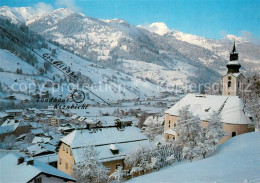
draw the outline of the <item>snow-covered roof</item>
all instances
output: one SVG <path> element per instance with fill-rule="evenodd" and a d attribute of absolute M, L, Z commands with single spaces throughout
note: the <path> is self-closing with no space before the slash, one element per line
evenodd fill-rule
<path fill-rule="evenodd" d="M 166 111 L 165 112 L 165 113 L 176 116 L 179 116 L 179 110 L 183 107 L 187 105 L 191 106 L 190 107 L 189 109 L 193 114 L 193 115 L 197 116 L 202 120 L 208 121 L 213 111 L 220 111 L 221 117 L 222 115 L 222 119 L 221 121 L 225 123 L 236 124 L 251 124 L 251 121 L 245 113 L 243 109 L 244 108 L 244 104 L 242 100 L 237 96 L 227 96 L 209 95 L 205 95 L 187 94 L 183 99 L 178 102 L 172 107 Z"/>
<path fill-rule="evenodd" d="M 70 118 L 73 120 L 79 117 L 80 116 L 74 115 Z"/>
<path fill-rule="evenodd" d="M 7 116 L 9 115 L 3 112 L 0 112 L 0 118 L 2 118 Z"/>
<path fill-rule="evenodd" d="M 163 133 L 165 134 L 176 135 L 176 132 L 174 130 L 170 129 L 167 130 Z"/>
<path fill-rule="evenodd" d="M 5 110 L 6 113 L 22 113 L 24 111 L 20 109 L 12 109 L 10 110 Z"/>
<path fill-rule="evenodd" d="M 32 129 L 31 131 L 34 135 L 43 134 L 45 132 L 40 128 L 36 129 Z"/>
<path fill-rule="evenodd" d="M 230 61 L 226 64 L 229 65 L 241 65 L 239 61 Z"/>
<path fill-rule="evenodd" d="M 87 117 L 82 116 L 78 119 L 78 121 L 82 121 Z"/>
<path fill-rule="evenodd" d="M 9 125 L 7 126 L 0 126 L 0 134 L 10 133 L 15 131 L 16 127 L 13 125 Z"/>
<path fill-rule="evenodd" d="M 50 141 L 51 139 L 47 137 L 39 137 L 35 136 L 32 142 L 32 144 L 41 143 L 46 143 Z"/>
<path fill-rule="evenodd" d="M 115 144 L 111 144 L 110 147 L 111 150 L 119 150 L 119 149 Z"/>
<path fill-rule="evenodd" d="M 55 152 L 56 147 L 52 145 L 48 144 L 37 144 L 27 147 L 27 151 L 28 150 L 30 154 L 36 155 L 40 154 L 44 152 L 51 152 L 55 153 L 56 151 Z"/>
<path fill-rule="evenodd" d="M 229 74 L 234 75 L 232 76 L 237 77 L 241 75 L 245 78 L 245 76 L 240 72 L 236 73 L 227 73 L 227 74 L 222 77 L 224 77 Z"/>
<path fill-rule="evenodd" d="M 42 162 L 45 163 L 57 162 L 58 157 L 57 153 L 53 154 L 50 154 L 39 156 L 34 157 L 34 159 Z"/>
<path fill-rule="evenodd" d="M 13 125 L 18 126 L 20 122 L 19 120 L 12 119 L 8 119 L 0 126 L 6 126 Z"/>
<path fill-rule="evenodd" d="M 85 146 L 89 145 L 93 145 L 98 146 L 96 145 L 112 144 L 116 144 L 118 143 L 132 141 L 145 140 L 148 138 L 143 134 L 141 133 L 140 129 L 139 129 L 135 127 L 126 127 L 126 128 L 122 130 L 118 130 L 117 128 L 104 128 L 89 130 L 75 130 L 66 136 L 61 139 L 61 141 L 73 148 L 85 147 Z"/>
<path fill-rule="evenodd" d="M 1 171 L 0 182 L 27 182 L 34 178 L 40 174 L 43 173 L 57 177 L 63 179 L 72 181 L 76 181 L 74 178 L 59 170 L 51 166 L 39 161 L 35 160 L 33 165 L 27 165 L 26 161 L 18 165 L 17 164 L 18 160 L 21 156 L 10 153 L 2 158 L 0 160 L 1 167 L 5 167 L 6 168 L 1 168 Z"/>
<path fill-rule="evenodd" d="M 139 146 L 151 147 L 151 142 L 150 144 L 149 140 L 143 140 L 141 141 L 137 141 L 124 143 L 120 143 L 116 144 L 116 148 L 117 147 L 119 151 L 118 154 L 113 154 L 110 149 L 111 145 L 108 145 L 96 146 L 95 149 L 98 155 L 98 158 L 100 162 L 106 162 L 116 160 L 120 160 L 125 158 L 126 156 L 127 155 L 132 153 L 136 151 Z M 82 148 L 75 148 L 77 149 L 72 149 L 72 153 L 76 163 L 79 162 L 81 162 L 83 159 L 82 155 L 84 151 L 84 149 Z"/>
<path fill-rule="evenodd" d="M 37 129 L 35 128 L 41 128 L 42 126 L 42 124 L 34 122 L 31 122 L 30 124 L 33 128 Z"/>
<path fill-rule="evenodd" d="M 147 117 L 144 123 L 144 125 L 148 126 L 153 123 L 156 124 L 160 124 L 161 126 L 164 121 L 164 117 L 150 116 L 148 117 Z"/>

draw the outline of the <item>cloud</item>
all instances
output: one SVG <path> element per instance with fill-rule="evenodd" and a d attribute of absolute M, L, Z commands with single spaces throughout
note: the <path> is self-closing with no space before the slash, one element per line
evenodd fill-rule
<path fill-rule="evenodd" d="M 81 8 L 76 5 L 74 1 L 75 0 L 56 0 L 56 3 L 55 4 L 59 7 L 64 7 L 68 8 L 73 11 L 77 13 L 81 12 Z"/>
<path fill-rule="evenodd" d="M 53 11 L 53 7 L 49 4 L 43 3 L 44 2 L 40 2 L 36 4 L 33 6 L 37 9 L 45 12 L 49 12 Z"/>
<path fill-rule="evenodd" d="M 260 40 L 256 37 L 254 37 L 252 33 L 247 31 L 241 31 L 241 36 L 243 40 L 248 41 L 255 44 L 260 45 Z"/>
<path fill-rule="evenodd" d="M 162 36 L 163 35 L 164 35 L 170 32 L 170 30 L 165 23 L 161 22 L 157 22 L 153 23 L 149 25 L 140 25 L 136 26 L 139 27 L 149 30 L 151 32 L 153 32 Z"/>

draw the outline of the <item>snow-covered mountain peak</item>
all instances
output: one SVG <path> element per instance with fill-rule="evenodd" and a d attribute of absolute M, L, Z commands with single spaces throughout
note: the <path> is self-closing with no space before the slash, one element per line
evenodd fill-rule
<path fill-rule="evenodd" d="M 162 36 L 172 31 L 167 27 L 167 25 L 165 23 L 161 22 L 156 22 L 154 23 L 153 23 L 147 26 L 145 25 L 138 25 L 137 27 L 143 28 L 149 30 L 149 31 L 157 34 Z"/>
<path fill-rule="evenodd" d="M 4 7 L 0 7 L 0 15 L 9 18 L 14 24 L 24 23 L 32 19 L 35 19 L 36 17 L 40 17 L 45 15 L 51 12 L 45 9 L 42 9 L 38 7 L 12 7 L 2 6 Z"/>
<path fill-rule="evenodd" d="M 224 39 L 227 39 L 233 41 L 231 42 L 236 41 L 243 41 L 243 38 L 235 36 L 236 35 L 234 35 L 229 34 L 225 36 Z"/>
<path fill-rule="evenodd" d="M 51 13 L 54 14 L 59 14 L 65 16 L 67 16 L 75 12 L 73 12 L 73 11 L 68 8 L 60 8 L 55 10 Z"/>

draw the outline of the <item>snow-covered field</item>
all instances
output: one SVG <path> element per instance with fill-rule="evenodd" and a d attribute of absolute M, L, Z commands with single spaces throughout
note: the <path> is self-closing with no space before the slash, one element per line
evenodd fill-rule
<path fill-rule="evenodd" d="M 252 132 L 237 136 L 231 139 L 218 147 L 218 149 L 216 153 L 210 157 L 202 160 L 198 160 L 190 163 L 189 162 L 182 164 L 172 166 L 153 173 L 138 177 L 130 180 L 129 182 L 139 183 L 148 182 L 152 182 L 156 183 L 160 182 L 183 183 L 248 183 L 246 182 L 255 183 L 260 183 L 260 132 Z"/>

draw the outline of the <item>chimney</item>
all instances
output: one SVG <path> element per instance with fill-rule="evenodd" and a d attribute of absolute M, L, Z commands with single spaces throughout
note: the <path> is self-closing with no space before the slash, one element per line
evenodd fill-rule
<path fill-rule="evenodd" d="M 19 165 L 23 163 L 24 161 L 24 157 L 19 157 L 17 161 L 17 165 Z"/>
<path fill-rule="evenodd" d="M 27 165 L 34 165 L 34 160 L 32 159 L 27 161 Z"/>

